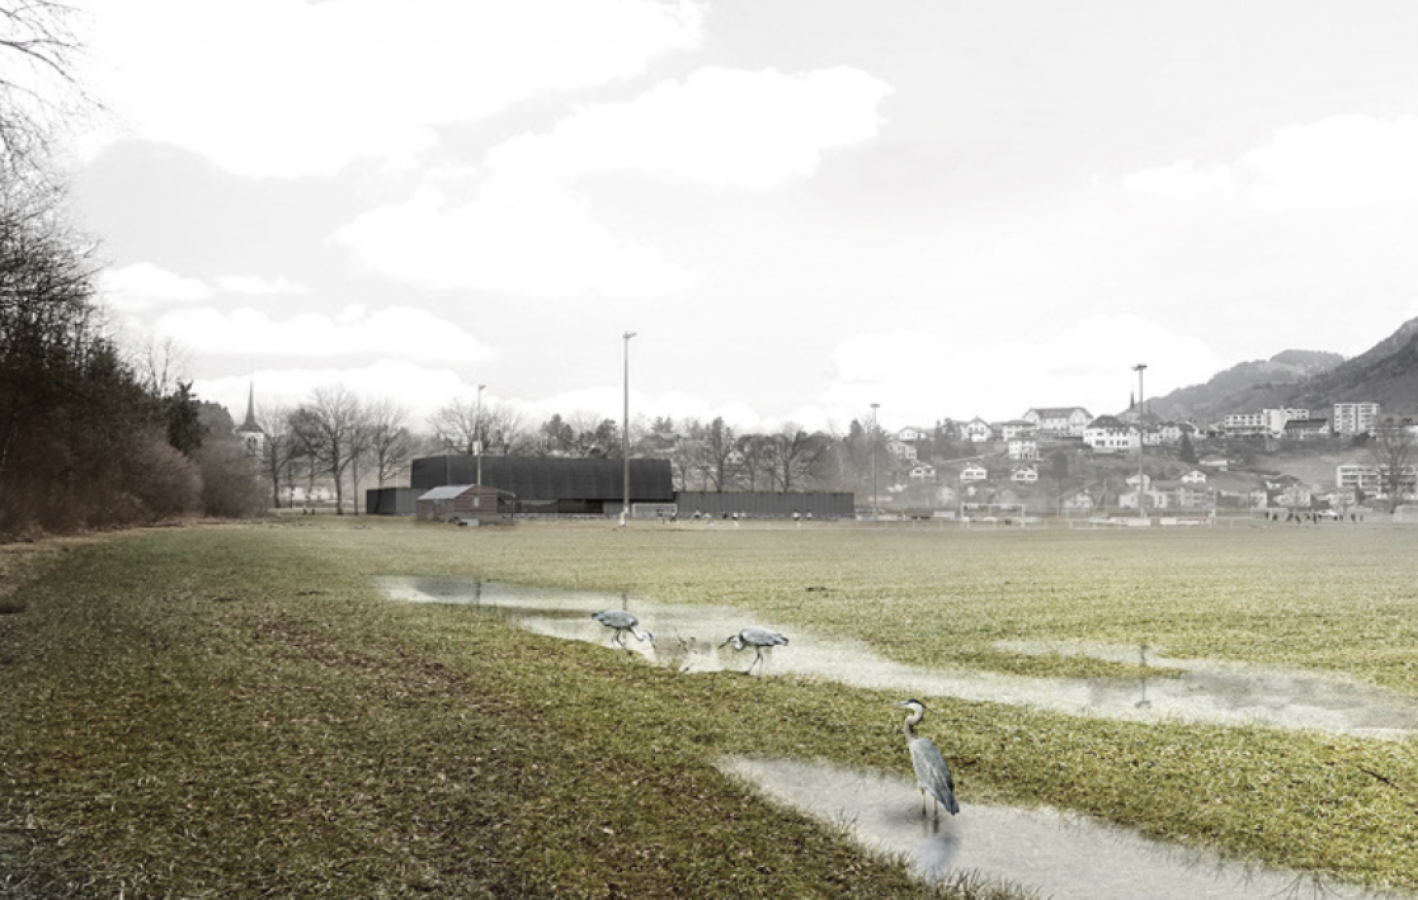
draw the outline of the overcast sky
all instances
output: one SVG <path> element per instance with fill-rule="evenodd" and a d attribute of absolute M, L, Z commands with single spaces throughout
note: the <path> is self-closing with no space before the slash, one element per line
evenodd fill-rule
<path fill-rule="evenodd" d="M 239 419 L 253 379 L 258 403 L 299 402 L 323 384 L 408 403 L 418 416 L 456 399 L 520 405 L 535 424 L 552 412 L 620 417 L 623 338 L 629 330 L 632 416 L 723 417 L 739 427 L 844 427 L 879 403 L 882 426 L 928 425 L 943 417 L 1017 418 L 1030 407 L 1083 405 L 1096 415 L 1126 408 L 1143 361 L 1149 397 L 1204 380 L 1225 367 L 1293 347 L 1359 354 L 1418 313 L 1418 94 L 1413 51 L 1418 5 L 1408 0 L 1191 0 L 1172 2 L 881 0 L 78 0 L 86 87 L 108 110 L 75 131 L 75 207 L 80 224 L 102 239 L 104 297 L 126 337 L 169 339 L 184 350 L 199 396 L 226 404 Z"/>

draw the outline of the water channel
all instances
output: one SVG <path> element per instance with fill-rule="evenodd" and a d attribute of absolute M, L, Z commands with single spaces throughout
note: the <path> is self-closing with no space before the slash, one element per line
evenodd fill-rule
<path fill-rule="evenodd" d="M 405 576 L 380 578 L 377 585 L 390 598 L 404 601 L 472 605 L 507 618 L 527 630 L 559 638 L 609 644 L 610 632 L 589 618 L 593 611 L 628 607 L 657 638 L 656 647 L 629 639 L 627 650 L 690 673 L 749 667 L 752 649 L 737 654 L 719 644 L 748 624 L 786 632 L 791 645 L 770 650 L 760 672 L 792 674 L 912 696 L 943 696 L 1029 706 L 1061 713 L 1146 722 L 1166 719 L 1233 726 L 1257 724 L 1275 728 L 1315 730 L 1374 739 L 1401 739 L 1418 733 L 1418 701 L 1334 674 L 1201 659 L 1173 659 L 1141 647 L 1051 643 L 1001 643 L 999 648 L 1014 653 L 1071 653 L 1136 662 L 1180 672 L 1167 677 L 1132 679 L 1041 678 L 957 669 L 925 669 L 888 660 L 860 641 L 817 635 L 796 626 L 765 621 L 745 611 L 721 607 L 663 604 L 618 593 L 548 589 L 477 580 Z"/>
<path fill-rule="evenodd" d="M 1076 653 L 1180 670 L 1180 677 L 1126 680 L 1050 679 L 911 667 L 885 659 L 861 642 L 826 637 L 727 608 L 661 604 L 616 593 L 534 588 L 487 581 L 405 576 L 380 578 L 376 585 L 391 599 L 406 602 L 469 605 L 507 619 L 537 634 L 610 645 L 610 632 L 589 617 L 598 610 L 629 608 L 656 637 L 656 648 L 628 637 L 625 651 L 688 673 L 748 668 L 754 653 L 720 646 L 727 637 L 750 624 L 788 632 L 792 643 L 769 651 L 761 674 L 787 673 L 921 697 L 950 696 L 1031 706 L 1064 713 L 1142 721 L 1168 719 L 1329 731 L 1381 739 L 1405 738 L 1418 728 L 1418 702 L 1328 674 L 1160 656 L 1146 648 L 1078 644 L 1014 643 L 999 646 L 1015 653 Z M 911 779 L 820 763 L 736 757 L 720 761 L 721 770 L 748 783 L 767 797 L 848 831 L 866 847 L 907 859 L 922 878 L 947 880 L 965 873 L 1059 900 L 1248 900 L 1265 897 L 1400 900 L 1408 895 L 1374 893 L 1321 881 L 1308 875 L 1226 861 L 1212 853 L 1165 844 L 1089 818 L 1055 810 L 968 804 L 959 816 L 935 823 L 920 816 L 920 797 Z"/>

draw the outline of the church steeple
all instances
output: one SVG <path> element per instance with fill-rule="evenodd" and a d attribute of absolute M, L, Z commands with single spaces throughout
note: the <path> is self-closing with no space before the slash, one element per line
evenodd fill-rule
<path fill-rule="evenodd" d="M 236 436 L 243 444 L 251 456 L 258 456 L 263 451 L 267 437 L 264 431 L 255 418 L 254 405 L 254 378 L 249 388 L 247 409 L 245 418 L 242 424 L 235 429 Z"/>
<path fill-rule="evenodd" d="M 254 379 L 249 387 L 248 404 L 245 419 L 238 432 L 255 432 L 264 433 L 255 419 L 254 408 Z"/>

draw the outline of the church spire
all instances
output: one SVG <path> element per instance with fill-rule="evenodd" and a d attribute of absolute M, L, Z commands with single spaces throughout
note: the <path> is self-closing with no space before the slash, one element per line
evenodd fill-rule
<path fill-rule="evenodd" d="M 260 433 L 262 430 L 255 420 L 254 407 L 254 379 L 249 387 L 248 404 L 245 419 L 238 432 Z"/>

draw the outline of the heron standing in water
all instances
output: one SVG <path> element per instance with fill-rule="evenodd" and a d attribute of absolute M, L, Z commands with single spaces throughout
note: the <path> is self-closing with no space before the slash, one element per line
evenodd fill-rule
<path fill-rule="evenodd" d="M 780 645 L 786 645 L 790 642 L 786 636 L 768 629 L 759 627 L 747 627 L 726 639 L 719 647 L 733 643 L 735 651 L 741 651 L 747 646 L 752 646 L 755 650 L 755 659 L 750 665 L 745 674 L 751 673 L 754 666 L 763 663 L 763 649 Z"/>
<path fill-rule="evenodd" d="M 924 717 L 926 707 L 919 700 L 911 699 L 894 704 L 898 708 L 908 709 L 910 713 L 905 720 L 903 729 L 922 797 L 922 816 L 926 816 L 925 797 L 928 791 L 933 799 L 934 818 L 939 819 L 939 806 L 943 805 L 952 816 L 958 814 L 959 806 L 954 795 L 953 776 L 945 759 L 937 747 L 930 739 L 917 735 L 915 727 Z"/>
<path fill-rule="evenodd" d="M 606 610 L 592 614 L 592 619 L 613 630 L 612 643 L 620 646 L 628 652 L 632 652 L 625 642 L 625 633 L 629 633 L 641 642 L 647 641 L 651 644 L 652 648 L 656 647 L 654 635 L 649 630 L 642 631 L 638 630 L 639 620 L 635 615 L 623 610 Z"/>

